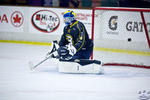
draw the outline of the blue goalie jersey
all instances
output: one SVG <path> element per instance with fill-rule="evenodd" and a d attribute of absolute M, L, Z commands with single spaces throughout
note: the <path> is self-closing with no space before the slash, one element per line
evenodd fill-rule
<path fill-rule="evenodd" d="M 68 44 L 69 43 L 70 43 L 75 47 L 77 51 L 75 55 L 74 55 L 72 59 L 89 59 L 93 50 L 93 41 L 90 39 L 89 38 L 87 31 L 83 23 L 79 21 L 75 20 L 71 25 L 65 26 L 63 32 L 64 32 L 59 42 L 59 46 L 64 46 Z"/>

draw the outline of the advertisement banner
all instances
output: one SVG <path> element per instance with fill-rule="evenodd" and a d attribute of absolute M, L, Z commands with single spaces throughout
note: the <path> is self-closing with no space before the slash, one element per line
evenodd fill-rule
<path fill-rule="evenodd" d="M 103 21 L 103 29 L 101 30 L 103 35 L 103 38 L 107 38 L 111 39 L 120 40 L 137 41 L 138 42 L 142 41 L 146 41 L 146 39 L 147 41 L 145 32 L 144 27 L 144 25 L 143 25 L 141 17 L 140 12 L 130 12 L 116 11 L 118 12 L 114 11 L 108 11 L 104 13 L 103 12 L 103 16 L 106 16 L 102 18 L 104 19 L 100 19 Z M 148 31 L 150 34 L 150 13 L 144 13 Z"/>
<path fill-rule="evenodd" d="M 91 34 L 91 30 L 92 16 L 91 10 L 68 9 L 52 8 L 30 8 L 29 11 L 29 19 L 31 19 L 31 21 L 29 23 L 29 32 L 32 33 L 49 34 L 51 34 L 56 35 L 61 34 L 63 33 L 63 29 L 65 26 L 63 16 L 64 12 L 68 10 L 73 10 L 76 14 L 76 19 L 79 21 L 83 22 L 83 23 L 85 26 L 89 34 Z"/>
<path fill-rule="evenodd" d="M 8 7 L 0 6 L 0 31 L 3 32 L 23 32 L 24 20 L 24 9 L 20 7 L 12 7 L 6 6 Z"/>

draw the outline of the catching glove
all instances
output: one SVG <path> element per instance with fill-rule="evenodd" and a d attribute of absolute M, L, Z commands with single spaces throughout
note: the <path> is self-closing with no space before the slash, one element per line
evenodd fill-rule
<path fill-rule="evenodd" d="M 69 53 L 72 57 L 75 53 L 76 55 L 76 51 L 77 51 L 75 47 L 71 44 L 66 45 L 67 49 L 68 47 Z"/>

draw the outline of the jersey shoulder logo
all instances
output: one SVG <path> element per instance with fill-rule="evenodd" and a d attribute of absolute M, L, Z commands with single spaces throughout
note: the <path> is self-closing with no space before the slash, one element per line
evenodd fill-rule
<path fill-rule="evenodd" d="M 69 43 L 74 44 L 73 38 L 70 34 L 66 34 L 66 39 Z"/>
<path fill-rule="evenodd" d="M 78 39 L 82 40 L 83 39 L 82 36 Z"/>

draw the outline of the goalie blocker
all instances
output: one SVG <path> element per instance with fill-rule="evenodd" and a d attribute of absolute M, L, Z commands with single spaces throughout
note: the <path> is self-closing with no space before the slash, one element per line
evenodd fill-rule
<path fill-rule="evenodd" d="M 97 60 L 83 59 L 78 59 L 70 60 L 62 59 L 62 58 L 59 53 L 59 46 L 57 42 L 55 41 L 53 41 L 52 45 L 51 50 L 48 54 L 48 56 L 50 55 L 54 58 L 60 59 L 59 60 L 58 65 L 58 71 L 64 73 L 89 73 L 100 74 L 104 73 L 103 67 L 102 66 L 102 62 Z"/>

